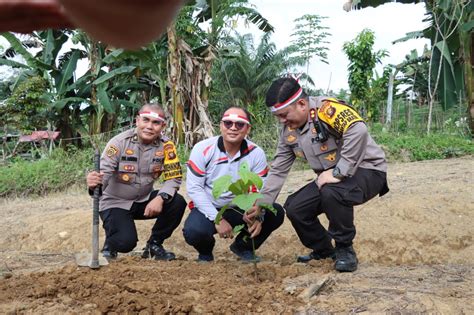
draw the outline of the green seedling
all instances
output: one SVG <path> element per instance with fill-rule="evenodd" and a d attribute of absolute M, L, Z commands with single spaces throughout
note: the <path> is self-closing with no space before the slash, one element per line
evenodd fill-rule
<path fill-rule="evenodd" d="M 262 189 L 263 183 L 262 179 L 255 173 L 251 171 L 247 162 L 243 162 L 240 166 L 238 173 L 240 178 L 234 182 L 231 175 L 224 175 L 216 179 L 213 183 L 213 188 L 212 193 L 214 198 L 217 199 L 223 194 L 230 191 L 235 196 L 230 203 L 223 206 L 219 211 L 214 221 L 216 225 L 219 224 L 225 211 L 230 210 L 237 212 L 243 216 L 246 213 L 254 206 L 257 200 L 263 197 L 261 193 L 252 192 L 252 187 L 256 187 L 258 191 Z M 271 204 L 259 204 L 259 208 L 267 210 L 276 215 L 277 211 Z M 247 228 L 245 224 L 238 225 L 233 228 L 233 233 L 235 237 L 243 230 Z M 251 240 L 252 244 L 254 258 L 256 257 L 255 254 L 254 238 L 245 237 L 244 241 Z M 256 259 L 254 259 L 254 264 L 255 275 L 258 280 L 257 265 Z M 237 208 L 243 210 L 243 212 L 236 209 Z"/>

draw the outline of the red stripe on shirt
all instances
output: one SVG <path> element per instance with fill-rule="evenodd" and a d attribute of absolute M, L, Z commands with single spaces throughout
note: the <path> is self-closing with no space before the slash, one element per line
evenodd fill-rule
<path fill-rule="evenodd" d="M 187 162 L 188 166 L 189 166 L 197 173 L 201 175 L 204 175 L 205 173 L 205 171 L 203 171 L 197 167 L 197 165 L 192 161 L 190 160 Z"/>
<path fill-rule="evenodd" d="M 263 176 L 267 174 L 269 170 L 267 166 L 266 168 L 259 173 L 258 174 L 259 176 Z"/>

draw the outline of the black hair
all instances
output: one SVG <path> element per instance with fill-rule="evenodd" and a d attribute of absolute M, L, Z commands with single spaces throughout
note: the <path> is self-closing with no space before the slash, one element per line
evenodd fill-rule
<path fill-rule="evenodd" d="M 301 87 L 297 80 L 293 78 L 289 77 L 284 77 L 276 80 L 272 83 L 266 94 L 266 103 L 267 107 L 271 107 L 279 103 L 283 102 L 287 100 L 297 92 Z M 305 98 L 306 94 L 303 92 L 300 98 Z"/>
<path fill-rule="evenodd" d="M 140 108 L 139 113 L 146 110 L 147 109 L 149 109 L 157 111 L 165 116 L 165 112 L 162 106 L 158 103 L 146 103 Z"/>
<path fill-rule="evenodd" d="M 223 116 L 225 112 L 229 110 L 230 109 L 239 109 L 243 111 L 244 111 L 245 114 L 247 119 L 251 125 L 251 115 L 249 111 L 245 108 L 239 106 L 235 106 L 231 105 L 231 106 L 226 107 L 222 113 L 221 117 L 222 116 Z M 222 120 L 222 117 L 221 118 Z"/>

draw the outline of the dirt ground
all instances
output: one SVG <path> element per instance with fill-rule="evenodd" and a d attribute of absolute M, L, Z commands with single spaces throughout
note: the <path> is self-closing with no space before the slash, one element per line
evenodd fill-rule
<path fill-rule="evenodd" d="M 74 253 L 90 251 L 91 233 L 91 200 L 85 191 L 74 190 L 41 198 L 0 200 L 0 314 L 33 313 L 138 313 L 142 314 L 157 313 L 259 313 L 274 314 L 300 313 L 317 314 L 321 313 L 462 314 L 474 314 L 474 215 L 474 161 L 472 157 L 389 165 L 390 193 L 356 208 L 355 214 L 358 231 L 355 244 L 360 263 L 357 272 L 341 274 L 334 271 L 332 260 L 313 262 L 307 265 L 294 262 L 296 255 L 308 252 L 300 243 L 288 220 L 268 240 L 257 253 L 264 259 L 258 266 L 258 280 L 255 276 L 253 265 L 241 264 L 229 250 L 230 240 L 218 240 L 213 263 L 201 264 L 194 261 L 197 253 L 184 242 L 180 227 L 165 244 L 166 248 L 174 251 L 179 259 L 170 263 L 142 259 L 134 255 L 121 255 L 116 262 L 96 270 L 75 266 Z M 291 174 L 278 200 L 282 203 L 287 195 L 313 178 L 312 171 L 296 171 Z M 142 248 L 152 225 L 152 221 L 138 221 L 140 241 L 136 254 Z"/>

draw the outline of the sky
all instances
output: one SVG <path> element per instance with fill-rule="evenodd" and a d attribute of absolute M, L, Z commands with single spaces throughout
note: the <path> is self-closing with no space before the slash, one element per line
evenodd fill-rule
<path fill-rule="evenodd" d="M 424 29 L 426 25 L 421 21 L 424 19 L 425 7 L 423 3 L 416 4 L 408 4 L 390 3 L 379 7 L 347 12 L 342 9 L 346 0 L 249 0 L 256 8 L 275 28 L 272 38 L 278 49 L 283 48 L 291 43 L 291 34 L 295 28 L 293 20 L 305 14 L 315 14 L 329 18 L 323 20 L 323 25 L 329 27 L 328 33 L 331 33 L 328 56 L 329 66 L 313 58 L 310 64 L 309 73 L 315 83 L 315 87 L 325 90 L 330 89 L 337 92 L 341 88 L 348 89 L 347 76 L 348 60 L 342 50 L 343 44 L 354 39 L 364 28 L 368 28 L 375 32 L 375 50 L 384 49 L 388 50 L 390 55 L 382 60 L 383 65 L 401 63 L 406 55 L 413 49 L 417 49 L 420 54 L 425 44 L 429 45 L 429 41 L 425 39 L 410 40 L 404 43 L 392 44 L 394 40 L 404 37 L 406 33 Z M 251 33 L 257 36 L 261 36 L 261 32 L 255 27 L 246 28 L 242 26 L 237 31 L 242 34 Z M 381 64 L 376 69 L 380 75 L 383 68 Z"/>

